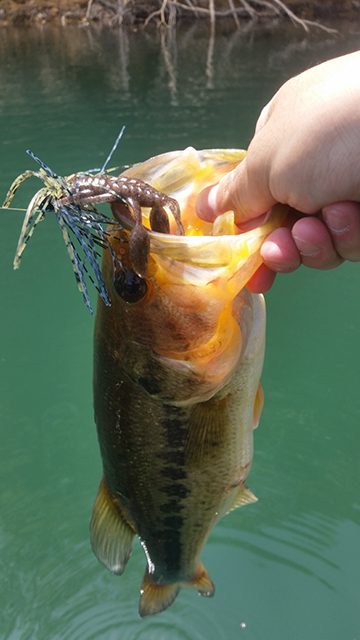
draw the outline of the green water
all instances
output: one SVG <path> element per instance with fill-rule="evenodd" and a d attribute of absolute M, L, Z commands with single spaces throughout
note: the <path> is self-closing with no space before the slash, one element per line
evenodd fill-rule
<path fill-rule="evenodd" d="M 77 290 L 60 235 L 52 219 L 39 226 L 24 257 L 21 270 L 13 273 L 11 265 L 22 218 L 20 213 L 2 211 L 0 218 L 0 417 L 0 640 L 360 640 L 360 515 L 358 451 L 360 418 L 359 372 L 360 350 L 359 266 L 348 264 L 329 274 L 304 270 L 280 278 L 268 297 L 268 344 L 264 378 L 266 403 L 261 426 L 256 433 L 255 458 L 249 485 L 261 499 L 257 504 L 229 514 L 213 532 L 202 557 L 218 589 L 214 599 L 201 599 L 191 590 L 183 590 L 173 606 L 160 616 L 142 621 L 137 616 L 138 591 L 145 564 L 144 552 L 137 547 L 123 577 L 114 577 L 98 564 L 88 546 L 88 520 L 102 470 L 91 409 L 92 322 Z M 224 33 L 216 37 L 212 59 L 207 29 L 192 26 L 173 37 L 156 31 L 131 33 L 76 29 L 2 30 L 0 42 L 0 193 L 4 193 L 13 177 L 33 164 L 23 151 L 29 147 L 61 174 L 100 165 L 122 123 L 128 127 L 115 161 L 127 164 L 163 151 L 192 145 L 199 148 L 246 146 L 260 108 L 287 77 L 322 59 L 358 48 L 358 31 L 355 25 L 341 25 L 342 34 L 335 39 L 317 30 L 308 40 L 302 31 L 286 28 Z M 17 196 L 17 206 L 24 206 L 39 184 L 27 182 Z"/>

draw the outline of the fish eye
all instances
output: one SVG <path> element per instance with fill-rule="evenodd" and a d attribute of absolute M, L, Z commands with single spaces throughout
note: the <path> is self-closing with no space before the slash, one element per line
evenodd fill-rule
<path fill-rule="evenodd" d="M 131 303 L 135 303 L 141 300 L 145 295 L 147 291 L 147 285 L 146 280 L 137 275 L 134 271 L 123 269 L 114 277 L 114 287 L 119 296 L 126 302 Z"/>

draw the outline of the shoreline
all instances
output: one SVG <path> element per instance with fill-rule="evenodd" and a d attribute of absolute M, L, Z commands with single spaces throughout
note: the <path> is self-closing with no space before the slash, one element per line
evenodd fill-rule
<path fill-rule="evenodd" d="M 128 0 L 2 0 L 0 8 L 0 26 L 37 25 L 49 24 L 65 26 L 72 25 L 84 26 L 99 25 L 114 27 L 121 25 L 133 27 L 145 27 L 150 24 L 173 26 L 177 23 L 198 20 L 202 22 L 213 22 L 232 21 L 235 29 L 253 22 L 270 22 L 276 20 L 290 21 L 307 29 L 313 27 L 313 22 L 321 21 L 316 25 L 326 27 L 326 19 L 335 18 L 348 18 L 360 15 L 360 0 L 343 0 L 340 7 L 336 0 L 319 0 L 315 2 L 300 0 L 289 0 L 285 3 L 272 0 L 272 7 L 268 3 L 255 2 L 251 5 L 251 0 L 247 2 L 247 9 L 239 2 L 232 2 L 233 10 L 229 9 L 230 3 L 222 0 L 214 0 L 211 11 L 211 0 L 197 0 L 196 5 L 173 0 L 168 0 L 162 13 L 160 9 L 162 3 L 155 0 L 140 1 Z"/>

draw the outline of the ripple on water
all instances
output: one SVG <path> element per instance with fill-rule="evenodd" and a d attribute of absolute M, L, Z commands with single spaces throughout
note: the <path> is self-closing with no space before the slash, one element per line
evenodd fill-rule
<path fill-rule="evenodd" d="M 329 589 L 333 589 L 336 583 L 339 567 L 337 563 L 333 561 L 331 549 L 336 537 L 337 521 L 318 513 L 305 513 L 289 517 L 286 522 L 280 522 L 278 526 L 263 526 L 250 531 L 243 528 L 230 526 L 226 521 L 214 531 L 214 541 L 216 545 L 234 546 L 261 559 L 270 564 L 286 567 L 296 572 L 315 578 Z"/>
<path fill-rule="evenodd" d="M 15 583 L 5 611 L 4 627 L 0 628 L 6 640 L 73 640 L 178 640 L 225 640 L 226 636 L 217 622 L 215 601 L 202 598 L 192 589 L 183 589 L 172 607 L 159 615 L 140 620 L 138 613 L 139 588 L 146 560 L 140 547 L 136 546 L 125 576 L 120 577 L 112 575 L 96 561 L 90 550 L 88 540 L 84 539 L 76 544 L 68 538 L 56 543 L 51 552 L 43 548 L 43 555 L 37 553 L 31 572 L 20 565 L 14 568 Z"/>
<path fill-rule="evenodd" d="M 140 619 L 137 613 L 137 598 L 123 599 L 109 603 L 93 603 L 81 597 L 72 603 L 71 612 L 60 620 L 63 626 L 61 631 L 52 635 L 53 640 L 170 640 L 225 640 L 225 635 L 212 616 L 196 605 L 197 599 L 192 603 L 187 602 L 185 607 L 177 605 L 176 610 L 167 611 L 157 616 L 145 619 Z"/>
<path fill-rule="evenodd" d="M 137 610 L 139 593 L 138 574 L 130 571 L 126 579 L 111 579 L 104 570 L 99 569 L 102 573 L 86 586 L 81 587 L 77 592 L 74 588 L 74 593 L 67 603 L 55 609 L 52 616 L 51 633 L 52 640 L 170 640 L 226 640 L 222 629 L 216 622 L 214 609 L 207 608 L 204 599 L 199 597 L 192 591 L 187 594 L 185 590 L 175 606 L 159 615 L 140 620 Z"/>

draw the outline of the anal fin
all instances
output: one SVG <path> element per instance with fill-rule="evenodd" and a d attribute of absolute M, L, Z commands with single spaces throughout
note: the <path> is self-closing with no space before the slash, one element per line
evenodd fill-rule
<path fill-rule="evenodd" d="M 153 582 L 147 570 L 146 571 L 143 580 L 140 592 L 139 611 L 140 616 L 143 617 L 159 613 L 169 607 L 173 602 L 178 594 L 180 587 L 179 583 L 160 584 Z"/>
<path fill-rule="evenodd" d="M 98 560 L 114 573 L 119 575 L 123 572 L 131 553 L 134 533 L 122 514 L 120 507 L 111 496 L 107 488 L 104 480 L 101 481 L 94 506 L 90 526 L 90 540 L 93 551 Z"/>

